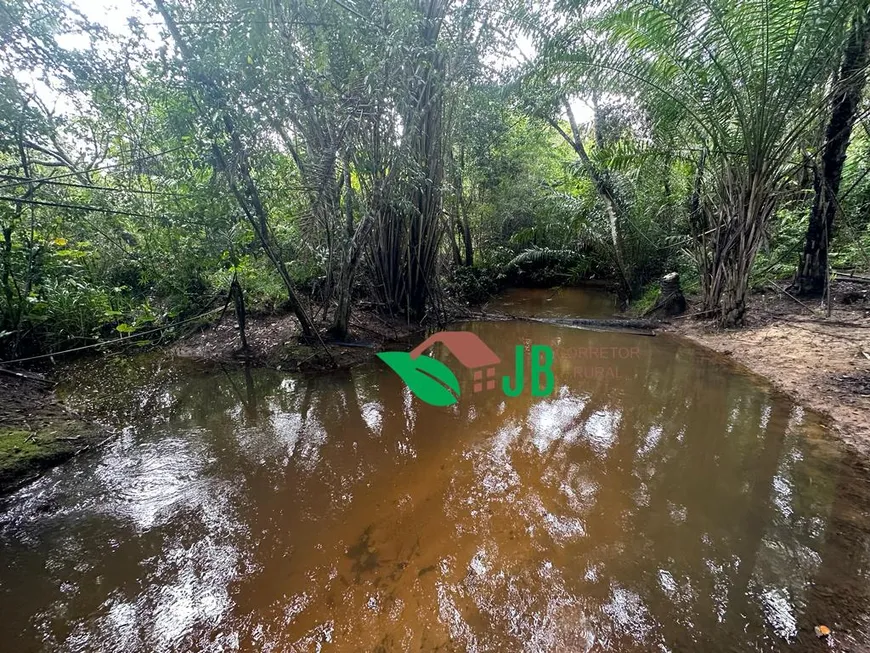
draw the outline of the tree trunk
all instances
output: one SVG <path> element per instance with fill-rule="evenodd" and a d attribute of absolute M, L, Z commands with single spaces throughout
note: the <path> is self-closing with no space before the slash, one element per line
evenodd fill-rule
<path fill-rule="evenodd" d="M 763 170 L 747 170 L 743 161 L 725 159 L 713 164 L 716 168 L 715 177 L 720 180 L 714 188 L 708 189 L 709 197 L 699 205 L 693 226 L 695 255 L 701 279 L 702 312 L 716 315 L 720 326 L 730 327 L 740 325 L 745 315 L 751 270 L 766 229 L 776 210 L 778 194 Z"/>
<path fill-rule="evenodd" d="M 247 164 L 247 151 L 242 142 L 221 92 L 211 79 L 199 72 L 196 58 L 183 38 L 177 24 L 162 0 L 155 0 L 155 4 L 176 44 L 183 60 L 211 104 L 210 108 L 219 112 L 229 144 L 232 165 L 216 142 L 212 144 L 212 149 L 227 177 L 231 189 L 252 227 L 268 257 L 275 266 L 288 292 L 288 301 L 291 309 L 299 321 L 304 335 L 310 336 L 315 333 L 314 326 L 296 294 L 293 282 L 280 255 L 274 248 L 268 226 L 268 214 Z M 239 185 L 236 176 L 242 181 Z"/>
<path fill-rule="evenodd" d="M 457 241 L 457 233 L 459 230 L 458 220 L 455 214 L 451 212 L 449 215 L 449 225 L 450 229 L 449 242 L 454 266 L 458 267 L 463 265 L 463 260 Z"/>
<path fill-rule="evenodd" d="M 333 335 L 339 338 L 343 338 L 347 335 L 352 308 L 353 282 L 363 247 L 374 224 L 374 210 L 369 210 L 360 222 L 348 244 L 342 264 L 339 278 L 338 293 L 338 304 L 334 317 L 333 324 L 330 330 Z"/>
<path fill-rule="evenodd" d="M 684 313 L 687 307 L 687 303 L 681 289 L 679 273 L 675 272 L 671 272 L 663 276 L 660 280 L 660 294 L 659 298 L 655 304 L 643 314 L 643 318 L 652 315 L 657 315 L 668 317 Z"/>
<path fill-rule="evenodd" d="M 447 4 L 441 0 L 426 0 L 418 5 L 421 13 L 421 25 L 420 44 L 423 54 L 411 93 L 412 100 L 411 110 L 417 116 L 409 116 L 408 124 L 413 126 L 412 153 L 419 177 L 411 193 L 412 211 L 408 243 L 406 312 L 412 319 L 421 319 L 425 314 L 433 286 L 437 281 L 438 253 L 441 235 L 442 192 L 441 188 L 444 175 L 443 149 L 444 63 L 442 54 L 438 52 L 438 42 Z"/>
<path fill-rule="evenodd" d="M 445 209 L 445 214 L 447 215 L 449 228 L 449 242 L 453 263 L 455 267 L 461 267 L 464 263 L 457 238 L 460 232 L 461 190 L 460 186 L 461 180 L 460 173 L 458 169 L 453 151 L 453 146 L 452 142 L 447 142 L 445 146 L 446 156 L 453 189 L 452 201 L 449 210 Z"/>
<path fill-rule="evenodd" d="M 0 329 L 14 331 L 16 335 L 15 341 L 16 344 L 11 353 L 17 354 L 18 330 L 21 314 L 21 296 L 12 269 L 12 225 L 2 227 L 3 240 L 0 244 L 0 259 L 2 259 L 2 270 L 0 270 L 0 285 L 4 294 L 5 305 L 0 313 Z"/>
<path fill-rule="evenodd" d="M 460 152 L 460 157 L 458 183 L 458 202 L 460 222 L 461 226 L 464 245 L 465 259 L 464 264 L 468 267 L 472 267 L 474 263 L 473 248 L 468 211 L 468 206 L 464 194 L 463 180 L 461 174 L 464 170 L 465 162 L 465 152 L 464 145 Z"/>
<path fill-rule="evenodd" d="M 249 350 L 246 334 L 246 312 L 243 292 L 241 287 L 235 275 L 231 283 L 230 292 L 233 298 L 236 317 L 238 325 L 241 347 L 242 351 L 247 354 Z"/>
<path fill-rule="evenodd" d="M 465 266 L 472 267 L 474 263 L 473 247 L 469 222 L 467 213 L 467 209 L 463 209 L 461 214 L 462 220 L 462 228 L 465 256 Z"/>
<path fill-rule="evenodd" d="M 609 179 L 594 166 L 585 149 L 579 129 L 569 104 L 566 100 L 564 104 L 571 129 L 571 135 L 566 134 L 557 121 L 550 119 L 550 123 L 573 148 L 577 154 L 586 172 L 592 181 L 600 198 L 604 203 L 608 218 L 615 263 L 620 279 L 620 285 L 623 292 L 628 297 L 631 293 L 631 282 L 623 256 L 619 223 L 621 212 L 621 208 Z"/>
<path fill-rule="evenodd" d="M 837 201 L 847 149 L 859 108 L 866 79 L 870 33 L 868 26 L 869 15 L 865 13 L 856 17 L 835 84 L 836 91 L 833 97 L 831 115 L 826 130 L 820 170 L 815 170 L 814 185 L 815 194 L 806 235 L 805 245 L 792 288 L 795 293 L 807 296 L 819 295 L 825 290 L 828 264 L 828 247 L 833 231 Z"/>

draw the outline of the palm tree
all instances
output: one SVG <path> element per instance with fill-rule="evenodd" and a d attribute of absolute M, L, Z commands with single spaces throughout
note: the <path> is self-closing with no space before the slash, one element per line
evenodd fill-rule
<path fill-rule="evenodd" d="M 547 49 L 549 59 L 567 71 L 591 69 L 609 72 L 613 93 L 633 94 L 652 119 L 652 137 L 677 142 L 706 159 L 698 181 L 698 200 L 692 227 L 691 252 L 699 268 L 704 310 L 716 315 L 723 326 L 739 324 L 743 320 L 751 266 L 779 204 L 792 189 L 790 174 L 803 163 L 799 152 L 829 106 L 830 80 L 854 15 L 866 8 L 866 0 L 640 0 L 628 3 L 581 3 L 574 3 L 579 19 L 567 23 Z M 597 43 L 595 60 L 585 56 L 590 41 Z"/>

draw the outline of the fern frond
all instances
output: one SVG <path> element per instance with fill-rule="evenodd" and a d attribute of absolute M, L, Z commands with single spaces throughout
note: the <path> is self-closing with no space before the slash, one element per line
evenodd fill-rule
<path fill-rule="evenodd" d="M 568 264 L 576 261 L 579 256 L 576 251 L 564 249 L 557 249 L 542 248 L 526 250 L 514 257 L 505 267 L 506 271 L 513 269 L 524 264 L 542 265 L 555 264 Z"/>

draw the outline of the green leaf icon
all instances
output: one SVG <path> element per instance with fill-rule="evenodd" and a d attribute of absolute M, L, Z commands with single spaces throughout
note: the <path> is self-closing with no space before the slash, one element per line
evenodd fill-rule
<path fill-rule="evenodd" d="M 459 382 L 451 370 L 441 362 L 424 355 L 412 359 L 410 354 L 406 352 L 383 352 L 376 355 L 399 375 L 417 397 L 433 406 L 448 406 L 457 402 L 460 391 Z"/>

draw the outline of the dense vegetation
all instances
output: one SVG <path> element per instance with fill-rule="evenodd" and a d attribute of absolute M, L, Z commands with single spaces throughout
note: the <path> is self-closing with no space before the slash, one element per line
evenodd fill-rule
<path fill-rule="evenodd" d="M 345 336 L 359 305 L 412 320 L 437 319 L 450 303 L 478 299 L 502 283 L 569 283 L 589 278 L 612 279 L 625 297 L 638 297 L 661 273 L 675 269 L 699 292 L 703 311 L 729 326 L 742 322 L 749 290 L 772 279 L 790 277 L 794 293 L 819 295 L 837 268 L 867 267 L 870 248 L 870 138 L 863 95 L 870 38 L 868 2 L 853 0 L 556 0 L 552 3 L 490 2 L 486 0 L 157 0 L 132 8 L 125 29 L 109 29 L 81 6 L 58 0 L 0 0 L 0 354 L 8 359 L 126 336 L 145 341 L 155 329 L 220 309 L 230 297 L 255 309 L 294 311 L 303 333 Z"/>

